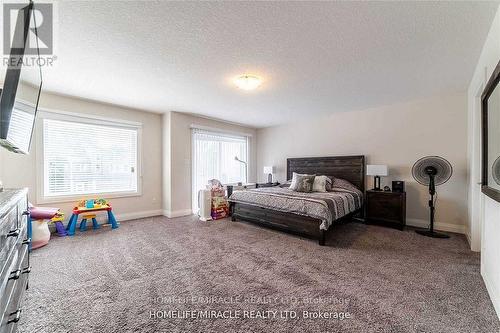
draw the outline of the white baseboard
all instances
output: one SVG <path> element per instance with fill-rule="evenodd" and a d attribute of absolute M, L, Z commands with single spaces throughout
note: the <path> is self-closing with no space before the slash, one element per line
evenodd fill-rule
<path fill-rule="evenodd" d="M 471 236 L 470 234 L 467 227 L 465 227 L 466 231 L 465 229 L 465 235 L 470 248 L 471 248 L 472 251 L 472 247 Z M 478 252 L 480 252 L 479 250 Z"/>
<path fill-rule="evenodd" d="M 144 218 L 156 216 L 162 216 L 162 210 L 153 210 L 149 211 L 140 211 L 131 213 L 115 214 L 115 217 L 118 222 Z M 108 222 L 106 212 L 101 212 L 101 215 L 97 217 L 98 223 L 103 224 L 101 223 Z M 66 227 L 68 224 L 71 214 L 65 215 L 65 219 L 62 224 Z M 53 224 L 49 224 L 49 229 L 51 232 L 55 232 L 55 228 Z M 81 220 L 81 216 L 79 217 L 78 224 Z"/>
<path fill-rule="evenodd" d="M 500 321 L 500 291 L 497 290 L 495 286 L 491 282 L 486 271 L 484 270 L 482 265 L 481 274 L 482 277 L 491 300 L 494 308 L 499 319 Z"/>
<path fill-rule="evenodd" d="M 466 226 L 464 225 L 459 225 L 447 223 L 438 222 L 434 222 L 434 227 L 436 230 L 452 232 L 455 233 L 466 234 Z M 406 223 L 409 226 L 417 227 L 422 228 L 429 228 L 429 221 L 426 220 L 407 218 Z"/>
<path fill-rule="evenodd" d="M 131 213 L 115 214 L 115 217 L 117 221 L 124 221 L 137 219 L 151 217 L 156 216 L 160 216 L 162 215 L 162 211 L 163 210 L 159 209 L 157 210 L 143 211 L 133 212 Z"/>
<path fill-rule="evenodd" d="M 193 213 L 191 209 L 187 209 L 183 210 L 179 210 L 175 211 L 163 210 L 163 216 L 165 216 L 169 218 L 172 218 L 184 216 L 193 215 Z"/>

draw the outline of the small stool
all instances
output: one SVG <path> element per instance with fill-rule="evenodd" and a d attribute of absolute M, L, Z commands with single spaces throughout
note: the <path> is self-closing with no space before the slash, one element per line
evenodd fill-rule
<path fill-rule="evenodd" d="M 93 229 L 99 229 L 100 227 L 96 220 L 96 214 L 84 214 L 82 217 L 82 219 L 80 225 L 80 231 L 86 231 L 87 229 L 87 220 L 88 220 L 92 219 Z"/>

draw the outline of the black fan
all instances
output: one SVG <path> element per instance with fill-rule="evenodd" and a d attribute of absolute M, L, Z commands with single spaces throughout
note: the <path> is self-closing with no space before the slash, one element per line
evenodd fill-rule
<path fill-rule="evenodd" d="M 449 238 L 447 234 L 439 233 L 434 231 L 435 194 L 437 198 L 435 186 L 443 184 L 449 180 L 453 171 L 451 164 L 443 158 L 438 156 L 428 156 L 420 159 L 413 165 L 412 174 L 415 180 L 421 184 L 429 187 L 430 201 L 429 199 L 430 217 L 430 226 L 429 230 L 417 230 L 416 232 L 422 235 L 437 238 Z"/>
<path fill-rule="evenodd" d="M 495 182 L 499 185 L 500 185 L 500 157 L 497 157 L 492 166 L 492 176 Z"/>

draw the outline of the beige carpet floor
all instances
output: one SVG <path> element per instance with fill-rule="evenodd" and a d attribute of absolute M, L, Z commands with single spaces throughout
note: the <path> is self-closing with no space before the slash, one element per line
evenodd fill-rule
<path fill-rule="evenodd" d="M 79 232 L 73 237 L 53 237 L 48 246 L 32 252 L 30 284 L 20 325 L 20 332 L 395 332 L 466 332 L 499 333 L 500 324 L 489 299 L 479 271 L 480 255 L 470 251 L 463 235 L 454 235 L 448 240 L 425 238 L 409 230 L 403 232 L 382 227 L 351 223 L 336 226 L 327 238 L 327 246 L 321 248 L 315 241 L 241 222 L 220 221 L 199 223 L 194 216 L 172 219 L 157 217 L 121 223 L 120 229 Z M 308 318 L 320 314 L 331 318 Z"/>

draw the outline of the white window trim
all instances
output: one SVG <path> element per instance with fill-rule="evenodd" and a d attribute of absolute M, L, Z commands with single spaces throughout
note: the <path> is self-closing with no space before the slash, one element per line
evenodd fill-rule
<path fill-rule="evenodd" d="M 195 168 L 195 143 L 194 145 L 195 137 L 195 130 L 199 130 L 208 132 L 212 132 L 214 134 L 228 135 L 232 135 L 240 137 L 244 137 L 246 141 L 246 157 L 245 155 L 247 165 L 245 178 L 248 185 L 249 181 L 249 177 L 251 165 L 250 160 L 250 142 L 251 134 L 244 133 L 240 132 L 230 131 L 212 127 L 202 126 L 203 125 L 190 124 L 191 134 L 191 163 L 190 167 L 191 171 L 191 179 L 190 190 L 192 201 L 191 205 L 193 206 L 192 210 L 193 214 L 197 214 L 199 210 L 194 209 L 193 196 L 193 187 L 195 183 L 195 176 L 194 172 Z M 221 184 L 225 186 L 229 184 Z"/>
<path fill-rule="evenodd" d="M 142 169 L 143 158 L 142 151 L 142 123 L 79 113 L 39 108 L 35 125 L 36 149 L 36 182 L 37 186 L 36 193 L 37 204 L 60 203 L 71 202 L 85 199 L 100 198 L 112 199 L 116 198 L 135 197 L 142 196 L 142 182 L 143 178 Z M 89 124 L 118 126 L 120 127 L 137 129 L 137 191 L 110 192 L 104 193 L 92 193 L 51 197 L 44 196 L 44 169 L 45 165 L 44 161 L 43 136 L 43 119 L 53 119 L 57 120 L 79 122 Z"/>
<path fill-rule="evenodd" d="M 247 139 L 253 135 L 250 133 L 235 131 L 217 128 L 218 127 L 213 127 L 195 124 L 191 124 L 189 129 L 199 130 L 221 134 L 235 135 L 236 136 L 247 137 Z"/>

